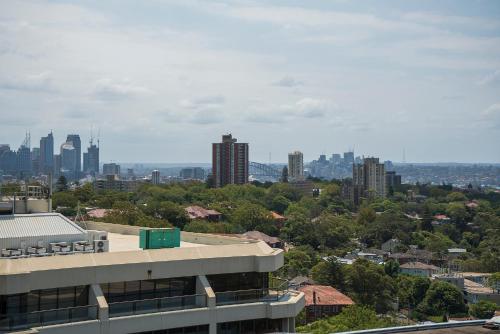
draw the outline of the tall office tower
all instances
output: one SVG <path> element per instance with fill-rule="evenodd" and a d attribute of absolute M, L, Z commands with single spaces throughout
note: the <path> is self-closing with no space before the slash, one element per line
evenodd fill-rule
<path fill-rule="evenodd" d="M 353 190 L 354 204 L 359 206 L 361 197 L 373 197 L 375 196 L 385 198 L 386 196 L 386 184 L 385 167 L 383 163 L 379 163 L 379 158 L 365 158 L 363 164 L 353 164 Z"/>
<path fill-rule="evenodd" d="M 69 134 L 67 137 L 67 142 L 71 142 L 75 150 L 76 158 L 76 177 L 79 178 L 82 170 L 81 165 L 82 154 L 81 151 L 81 143 L 80 136 L 76 134 Z"/>
<path fill-rule="evenodd" d="M 336 165 L 341 163 L 342 162 L 342 158 L 340 154 L 332 154 L 331 162 Z"/>
<path fill-rule="evenodd" d="M 47 135 L 48 136 L 40 138 L 40 172 L 45 174 L 54 173 L 54 140 L 52 132 Z"/>
<path fill-rule="evenodd" d="M 73 145 L 73 142 L 69 141 L 62 144 L 60 150 L 60 173 L 65 176 L 69 180 L 75 180 L 79 178 L 79 173 L 77 169 L 77 162 L 78 158 L 76 149 Z"/>
<path fill-rule="evenodd" d="M 212 143 L 212 170 L 215 187 L 222 187 L 228 184 L 243 184 L 248 183 L 249 169 L 249 148 L 248 143 L 237 143 L 237 139 L 233 138 L 231 134 L 222 135 L 222 143 Z"/>
<path fill-rule="evenodd" d="M 59 177 L 61 174 L 61 155 L 59 154 L 55 154 L 53 158 L 54 165 L 53 174 L 54 172 L 54 177 L 55 179 Z"/>
<path fill-rule="evenodd" d="M 0 144 L 0 171 L 4 174 L 16 174 L 17 170 L 17 156 L 16 152 L 11 150 L 9 145 L 7 144 Z"/>
<path fill-rule="evenodd" d="M 344 152 L 343 159 L 344 157 L 344 163 L 347 164 L 353 164 L 354 162 L 354 152 L 350 151 L 351 152 Z"/>
<path fill-rule="evenodd" d="M 303 156 L 302 152 L 298 151 L 294 151 L 294 152 L 288 154 L 288 176 L 291 181 L 299 181 L 304 179 L 304 173 Z"/>
<path fill-rule="evenodd" d="M 191 167 L 189 168 L 185 168 L 181 169 L 179 176 L 183 179 L 186 180 L 194 179 L 195 180 L 204 180 L 205 178 L 205 172 L 203 168 L 199 167 Z"/>
<path fill-rule="evenodd" d="M 37 175 L 40 173 L 40 148 L 34 147 L 31 152 L 32 168 L 34 174 Z"/>
<path fill-rule="evenodd" d="M 88 174 L 94 176 L 99 174 L 99 147 L 94 144 L 93 143 L 91 139 L 90 144 L 89 148 L 88 146 L 87 152 L 83 154 L 83 171 Z"/>
<path fill-rule="evenodd" d="M 17 152 L 17 173 L 22 177 L 27 176 L 32 174 L 32 167 L 31 152 L 30 147 L 25 144 L 21 145 Z"/>
<path fill-rule="evenodd" d="M 152 184 L 156 185 L 160 184 L 160 174 L 159 170 L 153 170 L 152 173 Z"/>
<path fill-rule="evenodd" d="M 119 176 L 120 174 L 120 165 L 119 165 L 115 163 L 106 163 L 108 164 L 103 164 L 103 175 L 112 175 Z"/>

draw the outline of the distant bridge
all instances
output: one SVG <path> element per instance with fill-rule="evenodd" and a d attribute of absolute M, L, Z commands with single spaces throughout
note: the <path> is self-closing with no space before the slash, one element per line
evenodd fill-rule
<path fill-rule="evenodd" d="M 261 178 L 279 180 L 281 176 L 281 171 L 269 165 L 256 162 L 251 162 L 250 160 L 249 165 L 249 174 L 257 178 Z"/>

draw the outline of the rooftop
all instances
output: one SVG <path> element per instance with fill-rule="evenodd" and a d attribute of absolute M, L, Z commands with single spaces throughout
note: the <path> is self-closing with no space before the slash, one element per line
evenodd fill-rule
<path fill-rule="evenodd" d="M 58 213 L 38 213 L 35 214 L 0 215 L 0 239 L 19 238 L 26 238 L 50 235 L 80 235 L 86 232 L 84 230 L 62 215 Z"/>
<path fill-rule="evenodd" d="M 438 270 L 440 269 L 436 266 L 427 264 L 420 262 L 410 262 L 400 265 L 400 268 L 407 269 L 413 269 L 432 270 Z"/>
<path fill-rule="evenodd" d="M 306 301 L 306 306 L 315 304 L 320 305 L 350 305 L 354 304 L 351 298 L 343 294 L 336 289 L 330 286 L 320 285 L 306 285 L 299 288 L 298 290 L 304 293 Z M 314 301 L 314 294 L 316 298 L 316 301 Z"/>
<path fill-rule="evenodd" d="M 112 233 L 108 232 L 108 238 L 110 246 L 109 252 L 113 252 L 134 251 L 138 251 L 143 250 L 139 246 L 139 235 L 131 235 L 116 233 Z M 180 248 L 199 247 L 207 245 L 193 243 L 189 242 L 181 241 Z"/>

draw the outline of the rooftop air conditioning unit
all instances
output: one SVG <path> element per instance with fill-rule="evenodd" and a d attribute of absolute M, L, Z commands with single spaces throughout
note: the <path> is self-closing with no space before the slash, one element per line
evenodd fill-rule
<path fill-rule="evenodd" d="M 94 247 L 93 243 L 87 242 L 89 241 L 76 241 L 78 242 L 73 242 L 73 251 L 85 252 L 89 251 L 93 251 Z"/>
<path fill-rule="evenodd" d="M 1 257 L 18 257 L 23 255 L 24 254 L 24 250 L 22 249 L 18 249 L 9 248 L 5 249 L 2 249 L 1 253 Z"/>
<path fill-rule="evenodd" d="M 44 247 L 36 246 L 32 246 L 27 248 L 27 254 L 32 255 L 38 255 L 47 253 L 47 249 Z"/>
<path fill-rule="evenodd" d="M 99 253 L 105 252 L 109 252 L 109 240 L 94 240 L 94 252 Z"/>
<path fill-rule="evenodd" d="M 71 247 L 69 246 L 67 242 L 58 242 L 56 243 L 50 243 L 50 250 L 55 253 L 68 253 L 71 251 Z"/>

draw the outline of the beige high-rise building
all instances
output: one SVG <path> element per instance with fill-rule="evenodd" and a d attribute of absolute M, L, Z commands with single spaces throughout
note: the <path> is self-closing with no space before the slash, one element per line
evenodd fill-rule
<path fill-rule="evenodd" d="M 379 158 L 365 158 L 363 164 L 353 164 L 353 186 L 354 204 L 360 204 L 360 198 L 363 197 L 367 198 L 375 196 L 385 198 L 386 192 L 385 167 L 383 163 L 379 163 Z"/>
<path fill-rule="evenodd" d="M 288 171 L 289 179 L 293 181 L 297 181 L 305 179 L 304 178 L 304 170 L 303 157 L 303 153 L 299 151 L 295 151 L 293 152 L 288 154 Z"/>

